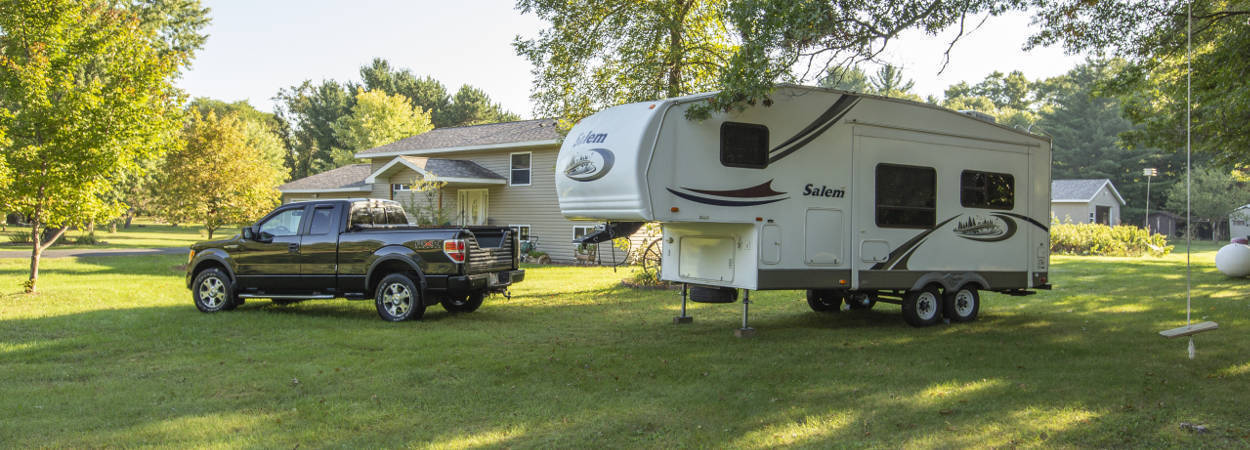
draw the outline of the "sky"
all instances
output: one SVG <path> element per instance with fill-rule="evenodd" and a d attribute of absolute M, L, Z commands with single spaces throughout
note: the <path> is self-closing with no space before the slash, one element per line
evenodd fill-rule
<path fill-rule="evenodd" d="M 514 9 L 514 0 L 425 1 L 361 0 L 350 1 L 308 0 L 204 0 L 212 18 L 208 40 L 178 84 L 193 97 L 209 97 L 228 101 L 247 100 L 260 110 L 272 111 L 272 97 L 281 89 L 312 79 L 359 80 L 359 68 L 378 56 L 389 60 L 393 67 L 409 68 L 418 75 L 430 75 L 442 82 L 452 94 L 464 83 L 480 88 L 507 109 L 530 118 L 533 109 L 529 96 L 532 79 L 530 63 L 516 54 L 511 44 L 516 36 L 534 37 L 545 23 Z M 904 68 L 904 76 L 915 81 L 914 93 L 940 97 L 947 86 L 964 80 L 974 84 L 993 71 L 1022 70 L 1030 80 L 1062 74 L 1084 59 L 1066 55 L 1055 47 L 1026 52 L 1020 49 L 1031 28 L 1027 14 L 1017 14 L 990 18 L 980 29 L 967 33 L 952 51 L 950 65 L 939 75 L 942 55 L 954 29 L 932 38 L 921 32 L 908 32 L 892 43 L 881 59 Z"/>

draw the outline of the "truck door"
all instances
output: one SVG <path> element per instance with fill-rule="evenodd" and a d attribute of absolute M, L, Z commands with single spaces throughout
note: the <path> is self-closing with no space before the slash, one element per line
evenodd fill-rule
<path fill-rule="evenodd" d="M 248 240 L 243 242 L 240 249 L 232 257 L 237 263 L 236 273 L 242 291 L 246 293 L 263 292 L 273 294 L 289 293 L 300 285 L 300 232 L 308 209 L 307 205 L 277 210 L 257 226 L 259 237 L 255 240 Z"/>
<path fill-rule="evenodd" d="M 311 211 L 309 224 L 300 239 L 300 271 L 303 285 L 309 288 L 310 293 L 323 294 L 336 292 L 336 280 L 338 261 L 338 238 L 341 224 L 339 207 L 332 204 L 314 206 Z"/>

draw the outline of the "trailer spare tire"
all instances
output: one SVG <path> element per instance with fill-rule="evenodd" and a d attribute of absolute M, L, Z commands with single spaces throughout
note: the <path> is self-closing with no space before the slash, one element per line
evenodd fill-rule
<path fill-rule="evenodd" d="M 827 289 L 808 289 L 806 293 L 807 302 L 812 310 L 818 312 L 837 312 L 840 308 L 846 293 L 844 291 Z"/>
<path fill-rule="evenodd" d="M 738 290 L 734 288 L 703 286 L 691 286 L 689 289 L 689 298 L 691 302 L 706 303 L 732 303 L 736 301 L 738 296 Z"/>

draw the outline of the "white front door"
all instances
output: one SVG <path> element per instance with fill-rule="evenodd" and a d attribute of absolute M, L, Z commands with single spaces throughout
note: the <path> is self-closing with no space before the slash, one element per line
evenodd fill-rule
<path fill-rule="evenodd" d="M 458 200 L 459 220 L 461 226 L 481 225 L 485 225 L 487 221 L 487 209 L 488 189 L 460 189 L 458 192 Z"/>

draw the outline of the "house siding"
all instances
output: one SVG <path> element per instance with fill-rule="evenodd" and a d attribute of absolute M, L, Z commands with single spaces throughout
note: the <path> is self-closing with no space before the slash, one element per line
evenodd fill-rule
<path fill-rule="evenodd" d="M 487 200 L 487 224 L 492 226 L 531 225 L 531 237 L 537 238 L 537 249 L 548 254 L 556 262 L 575 262 L 575 245 L 571 243 L 576 225 L 595 225 L 595 222 L 576 222 L 565 219 L 560 211 L 555 185 L 555 164 L 559 148 L 555 146 L 513 150 L 505 149 L 491 151 L 432 153 L 423 156 L 470 160 L 504 177 L 509 177 L 510 155 L 514 153 L 531 152 L 531 182 L 526 186 L 490 185 L 451 185 L 444 187 L 442 195 L 443 207 L 455 212 L 458 189 L 488 189 Z M 390 183 L 408 183 L 418 175 L 409 169 L 403 169 L 386 180 L 379 178 L 374 185 L 373 198 L 390 198 Z M 372 159 L 372 167 L 375 172 L 394 157 Z M 395 198 L 403 203 L 405 199 Z"/>
<path fill-rule="evenodd" d="M 1121 224 L 1120 215 L 1121 205 L 1105 184 L 1089 202 L 1052 202 L 1051 212 L 1060 222 L 1083 223 L 1092 223 L 1091 215 L 1095 213 L 1097 205 L 1110 207 L 1109 221 L 1112 226 Z"/>

